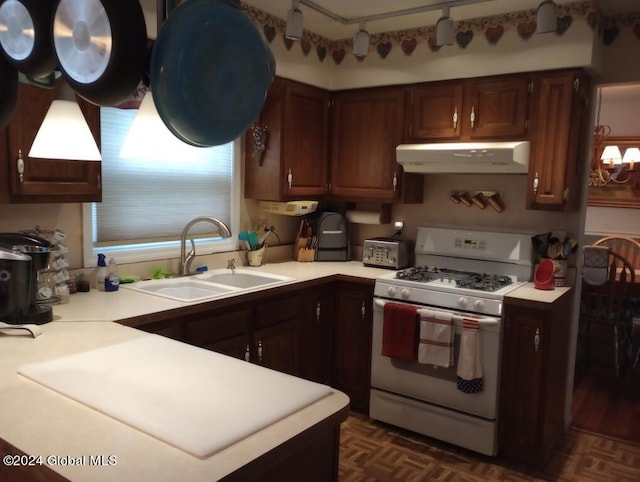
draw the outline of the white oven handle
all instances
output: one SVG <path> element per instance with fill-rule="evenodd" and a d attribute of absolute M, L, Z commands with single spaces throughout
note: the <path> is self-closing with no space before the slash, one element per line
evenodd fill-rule
<path fill-rule="evenodd" d="M 430 311 L 441 312 L 448 312 L 453 313 L 454 318 L 456 321 L 460 321 L 464 318 L 470 319 L 476 321 L 480 324 L 488 326 L 494 326 L 499 324 L 500 319 L 493 317 L 480 317 L 472 315 L 465 314 L 463 315 L 459 313 L 446 310 L 440 310 L 436 308 L 430 309 Z M 383 308 L 387 301 L 382 299 L 375 299 L 374 302 L 378 307 Z M 418 309 L 418 313 L 422 310 Z M 419 306 L 417 305 L 411 305 L 414 306 Z"/>

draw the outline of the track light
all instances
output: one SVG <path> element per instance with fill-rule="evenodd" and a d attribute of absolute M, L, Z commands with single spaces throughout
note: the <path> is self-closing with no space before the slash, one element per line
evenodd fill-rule
<path fill-rule="evenodd" d="M 436 46 L 452 45 L 454 37 L 453 26 L 453 22 L 449 15 L 450 8 L 447 6 L 443 7 L 442 16 L 436 23 Z"/>
<path fill-rule="evenodd" d="M 365 23 L 361 22 L 357 31 L 354 37 L 353 44 L 353 55 L 359 58 L 363 58 L 367 56 L 369 48 L 370 35 L 365 28 Z"/>
<path fill-rule="evenodd" d="M 299 0 L 292 0 L 292 6 L 288 13 L 286 26 L 285 33 L 285 37 L 292 40 L 299 40 L 302 38 L 303 28 L 303 15 L 299 7 Z"/>
<path fill-rule="evenodd" d="M 557 6 L 553 0 L 545 0 L 538 6 L 536 22 L 537 23 L 536 34 L 557 32 Z"/>

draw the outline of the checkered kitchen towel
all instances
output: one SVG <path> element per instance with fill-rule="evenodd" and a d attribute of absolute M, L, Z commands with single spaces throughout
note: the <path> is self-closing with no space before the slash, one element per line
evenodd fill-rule
<path fill-rule="evenodd" d="M 585 246 L 583 250 L 583 279 L 585 283 L 597 286 L 604 284 L 608 278 L 609 260 L 609 256 L 610 248 L 606 246 Z"/>

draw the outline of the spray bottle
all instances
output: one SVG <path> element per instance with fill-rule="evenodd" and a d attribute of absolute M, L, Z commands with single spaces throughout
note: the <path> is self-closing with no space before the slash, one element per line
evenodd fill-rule
<path fill-rule="evenodd" d="M 98 254 L 98 267 L 96 275 L 96 288 L 100 291 L 105 291 L 105 279 L 107 275 L 107 270 L 105 260 L 105 254 Z"/>

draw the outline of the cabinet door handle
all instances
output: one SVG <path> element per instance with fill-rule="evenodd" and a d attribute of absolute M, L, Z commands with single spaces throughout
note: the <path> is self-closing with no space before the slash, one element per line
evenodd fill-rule
<path fill-rule="evenodd" d="M 536 194 L 539 186 L 539 176 L 537 172 L 536 173 L 533 182 L 533 190 Z"/>
<path fill-rule="evenodd" d="M 540 330 L 537 328 L 535 332 L 534 339 L 534 346 L 535 352 L 538 352 L 539 351 L 540 343 Z"/>
<path fill-rule="evenodd" d="M 17 171 L 19 175 L 19 182 L 22 183 L 24 182 L 24 170 L 25 166 L 24 165 L 24 161 L 22 157 L 22 153 L 20 148 L 18 155 L 17 162 Z"/>
<path fill-rule="evenodd" d="M 397 188 L 398 181 L 397 174 L 395 171 L 393 174 L 392 185 L 393 183 L 393 191 L 395 192 Z"/>
<path fill-rule="evenodd" d="M 361 310 L 361 316 L 363 321 L 365 320 L 366 316 L 366 308 L 365 303 L 366 302 L 362 301 Z"/>
<path fill-rule="evenodd" d="M 320 321 L 321 307 L 320 302 L 317 302 L 316 309 L 316 321 L 318 322 Z"/>
<path fill-rule="evenodd" d="M 258 362 L 261 364 L 263 360 L 263 348 L 261 340 L 258 343 Z"/>
<path fill-rule="evenodd" d="M 474 126 L 476 118 L 475 108 L 476 107 L 472 106 L 470 117 L 470 119 L 471 127 L 474 128 Z"/>
<path fill-rule="evenodd" d="M 250 362 L 251 360 L 250 346 L 247 344 L 245 352 L 244 358 L 246 362 Z"/>
<path fill-rule="evenodd" d="M 287 174 L 287 178 L 288 188 L 291 189 L 292 187 L 292 180 L 293 178 L 291 169 L 289 169 Z"/>
<path fill-rule="evenodd" d="M 453 128 L 455 129 L 457 128 L 458 118 L 458 110 L 455 106 L 452 121 L 453 119 Z"/>

